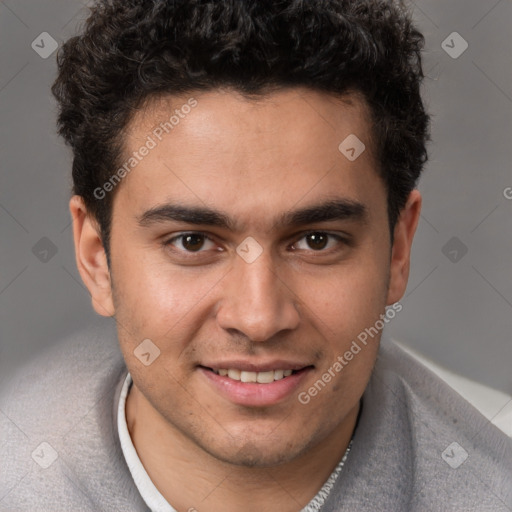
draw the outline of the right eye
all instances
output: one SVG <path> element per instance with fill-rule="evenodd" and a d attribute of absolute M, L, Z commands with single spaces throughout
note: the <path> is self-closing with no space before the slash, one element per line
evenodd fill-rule
<path fill-rule="evenodd" d="M 165 247 L 171 246 L 182 252 L 189 253 L 193 253 L 204 252 L 205 246 L 206 244 L 206 250 L 216 246 L 214 243 L 206 234 L 198 232 L 188 232 L 176 235 L 164 242 Z"/>

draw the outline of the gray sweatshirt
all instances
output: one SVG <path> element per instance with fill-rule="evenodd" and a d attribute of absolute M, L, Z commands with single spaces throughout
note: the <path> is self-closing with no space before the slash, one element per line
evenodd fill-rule
<path fill-rule="evenodd" d="M 422 512 L 512 511 L 512 440 L 494 426 L 447 385 L 389 340 L 383 338 L 375 368 L 362 400 L 362 409 L 349 457 L 322 507 L 322 512 L 361 511 Z M 99 325 L 73 335 L 24 366 L 2 386 L 0 394 L 0 511 L 54 512 L 97 511 L 145 512 L 149 510 L 138 492 L 122 454 L 117 427 L 117 411 L 121 390 L 127 371 L 112 324 L 103 322 Z"/>

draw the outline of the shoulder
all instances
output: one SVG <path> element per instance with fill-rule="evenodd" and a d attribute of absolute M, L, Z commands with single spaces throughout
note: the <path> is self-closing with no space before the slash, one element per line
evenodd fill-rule
<path fill-rule="evenodd" d="M 435 374 L 414 357 L 409 354 L 398 345 L 389 339 L 384 339 L 381 345 L 375 373 L 376 378 L 387 381 L 395 390 L 399 389 L 402 398 L 407 400 L 407 405 L 415 414 L 417 419 L 422 418 L 425 422 L 429 417 L 435 425 L 444 425 L 451 432 L 470 437 L 474 437 L 478 431 L 481 435 L 482 441 L 486 440 L 491 443 L 496 441 L 505 443 L 508 447 L 512 447 L 512 440 L 487 419 L 471 404 L 458 393 L 446 382 Z"/>
<path fill-rule="evenodd" d="M 0 397 L 0 506 L 9 509 L 97 510 L 102 486 L 106 485 L 113 490 L 116 486 L 127 495 L 132 491 L 118 444 L 115 427 L 116 411 L 116 399 L 127 371 L 118 345 L 114 321 L 101 321 L 87 329 L 76 333 L 58 342 L 52 347 L 17 370 L 2 387 Z M 143 510 L 127 507 L 126 510 Z M 110 503 L 116 508 L 120 503 Z"/>
<path fill-rule="evenodd" d="M 512 511 L 512 441 L 438 377 L 389 339 L 383 338 L 373 372 L 363 396 L 361 414 L 354 434 L 353 445 L 342 472 L 324 506 L 325 512 L 363 510 L 393 510 L 397 512 L 450 511 Z"/>
<path fill-rule="evenodd" d="M 414 473 L 413 485 L 415 493 L 411 503 L 416 503 L 416 509 L 427 506 L 455 505 L 462 510 L 508 510 L 512 505 L 512 440 L 492 424 L 468 402 L 436 375 L 390 340 L 383 339 L 372 385 L 381 385 L 385 387 L 386 400 L 397 416 L 397 425 L 403 425 L 400 434 L 407 443 L 406 449 L 409 454 L 409 466 Z"/>
<path fill-rule="evenodd" d="M 85 407 L 88 402 L 95 399 L 101 392 L 113 370 L 122 364 L 122 356 L 118 348 L 115 330 L 110 322 L 96 324 L 82 331 L 77 332 L 57 342 L 51 347 L 22 366 L 3 384 L 0 394 L 0 409 L 14 421 L 18 420 L 28 430 L 35 433 L 38 428 L 58 420 L 65 423 L 73 420 L 68 417 L 79 413 L 80 406 Z"/>

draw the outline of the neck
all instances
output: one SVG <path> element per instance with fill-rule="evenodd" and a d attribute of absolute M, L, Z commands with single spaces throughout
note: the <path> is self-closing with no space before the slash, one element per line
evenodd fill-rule
<path fill-rule="evenodd" d="M 299 457 L 291 461 L 271 467 L 247 467 L 229 464 L 210 455 L 183 433 L 167 422 L 147 401 L 133 383 L 126 402 L 126 414 L 128 429 L 139 458 L 155 486 L 166 500 L 178 511 L 200 511 L 207 510 L 213 512 L 262 511 L 297 512 L 307 505 L 322 487 L 343 456 L 348 446 L 354 430 L 359 410 L 359 404 L 349 413 L 343 422 L 319 443 L 311 447 Z"/>

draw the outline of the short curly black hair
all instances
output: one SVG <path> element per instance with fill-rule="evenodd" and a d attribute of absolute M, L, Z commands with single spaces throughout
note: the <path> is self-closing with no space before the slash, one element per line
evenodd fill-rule
<path fill-rule="evenodd" d="M 371 112 L 373 151 L 379 165 L 378 172 L 386 185 L 391 236 L 397 219 L 427 160 L 426 145 L 429 139 L 429 117 L 424 108 L 420 92 L 423 75 L 421 55 L 425 39 L 413 24 L 412 15 L 401 0 L 97 0 L 80 34 L 69 39 L 58 52 L 58 75 L 51 89 L 59 104 L 58 131 L 72 148 L 74 193 L 82 196 L 88 210 L 98 222 L 107 256 L 114 191 L 99 200 L 93 192 L 108 181 L 120 164 L 123 147 L 123 132 L 135 113 L 149 100 L 159 96 L 229 88 L 252 98 L 280 89 L 300 86 L 341 96 L 352 91 L 361 92 Z"/>

